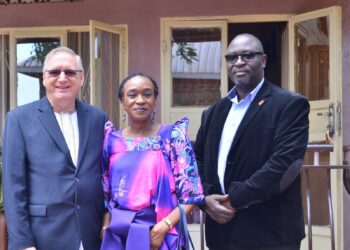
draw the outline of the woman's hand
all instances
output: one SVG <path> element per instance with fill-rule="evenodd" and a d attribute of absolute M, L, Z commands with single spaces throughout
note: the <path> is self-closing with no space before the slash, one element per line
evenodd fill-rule
<path fill-rule="evenodd" d="M 100 238 L 103 239 L 103 236 L 105 231 L 108 227 L 110 223 L 111 217 L 109 212 L 107 210 L 103 216 L 102 228 L 100 234 Z"/>
<path fill-rule="evenodd" d="M 166 234 L 169 230 L 170 229 L 168 225 L 163 221 L 160 221 L 152 228 L 150 234 L 151 250 L 155 250 L 159 249 L 159 248 L 163 242 Z"/>
<path fill-rule="evenodd" d="M 180 221 L 180 211 L 178 207 L 175 207 L 172 211 L 166 218 L 159 222 L 151 229 L 150 236 L 151 246 L 151 250 L 156 250 L 160 247 L 164 240 L 164 238 L 167 232 Z M 194 205 L 188 204 L 184 205 L 182 205 L 184 208 L 186 215 L 188 215 L 194 207 Z"/>

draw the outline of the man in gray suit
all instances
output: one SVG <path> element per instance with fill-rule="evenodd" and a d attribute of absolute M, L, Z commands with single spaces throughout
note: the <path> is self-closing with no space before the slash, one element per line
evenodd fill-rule
<path fill-rule="evenodd" d="M 43 69 L 43 83 L 46 89 L 46 97 L 32 103 L 18 107 L 7 114 L 3 142 L 3 186 L 5 214 L 8 226 L 9 236 L 9 249 L 78 250 L 100 249 L 100 233 L 104 208 L 100 168 L 99 164 L 103 139 L 104 124 L 107 119 L 107 115 L 96 108 L 76 100 L 84 81 L 84 73 L 81 58 L 71 50 L 64 47 L 59 47 L 51 51 L 46 57 Z"/>

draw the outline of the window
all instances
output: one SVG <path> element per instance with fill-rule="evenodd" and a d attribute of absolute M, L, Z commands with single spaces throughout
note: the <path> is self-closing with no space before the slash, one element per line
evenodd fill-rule
<path fill-rule="evenodd" d="M 9 110 L 16 107 L 39 99 L 45 95 L 45 91 L 42 80 L 42 69 L 45 56 L 52 48 L 59 46 L 66 46 L 72 49 L 81 56 L 85 72 L 85 81 L 79 97 L 82 101 L 95 105 L 107 112 L 110 120 L 118 127 L 123 125 L 120 118 L 119 101 L 116 94 L 118 89 L 120 79 L 126 76 L 127 72 L 127 45 L 126 47 L 127 30 L 126 25 L 114 26 L 94 21 L 90 21 L 90 26 L 58 27 L 52 30 L 52 27 L 20 28 L 13 29 L 0 33 L 0 72 L 1 86 L 0 90 L 1 98 L 1 118 L 0 127 L 2 131 L 6 113 Z"/>
<path fill-rule="evenodd" d="M 199 125 L 202 111 L 211 104 L 227 93 L 227 80 L 226 67 L 222 67 L 225 63 L 223 55 L 225 54 L 227 47 L 227 26 L 225 21 L 181 21 L 165 20 L 162 24 L 165 30 L 162 34 L 164 47 L 161 60 L 161 65 L 162 75 L 161 81 L 162 121 L 168 123 L 172 123 L 185 116 L 190 119 L 189 130 L 189 138 L 194 141 Z"/>
<path fill-rule="evenodd" d="M 193 28 L 178 28 L 172 30 L 172 102 L 172 106 L 207 106 L 221 98 L 220 90 L 221 72 L 221 60 L 222 56 L 221 49 L 221 34 L 220 29 L 216 28 Z"/>

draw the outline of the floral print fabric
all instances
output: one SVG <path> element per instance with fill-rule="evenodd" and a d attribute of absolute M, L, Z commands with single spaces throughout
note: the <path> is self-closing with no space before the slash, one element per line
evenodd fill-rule
<path fill-rule="evenodd" d="M 106 202 L 110 208 L 117 207 L 121 209 L 138 210 L 154 205 L 157 216 L 157 222 L 169 214 L 178 204 L 204 204 L 204 199 L 203 190 L 201 184 L 192 146 L 188 138 L 188 119 L 184 118 L 172 125 L 161 125 L 157 135 L 148 137 L 128 138 L 122 137 L 121 130 L 115 130 L 111 122 L 107 122 L 105 128 L 105 137 L 103 151 L 102 169 L 103 179 L 103 186 Z"/>

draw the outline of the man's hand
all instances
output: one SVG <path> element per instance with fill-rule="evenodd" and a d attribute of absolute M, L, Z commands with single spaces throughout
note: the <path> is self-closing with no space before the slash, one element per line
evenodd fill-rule
<path fill-rule="evenodd" d="M 234 207 L 232 207 L 229 201 L 229 196 L 227 195 L 221 195 L 216 194 L 212 195 L 206 196 L 206 204 L 204 209 L 209 216 L 217 222 L 221 224 L 225 224 L 227 223 L 234 217 L 236 210 Z"/>

